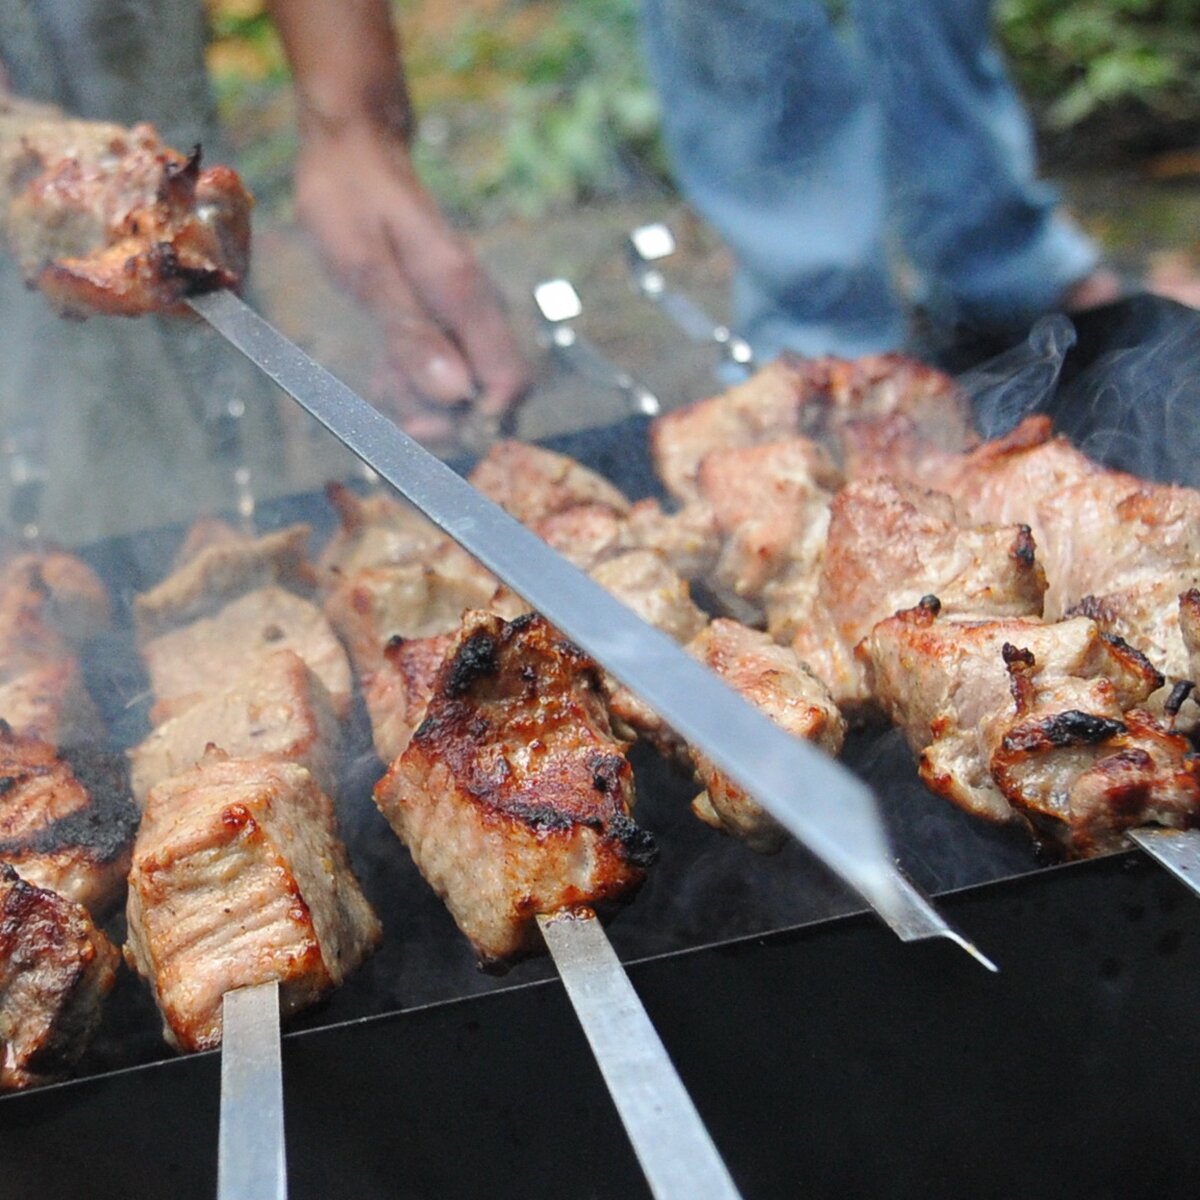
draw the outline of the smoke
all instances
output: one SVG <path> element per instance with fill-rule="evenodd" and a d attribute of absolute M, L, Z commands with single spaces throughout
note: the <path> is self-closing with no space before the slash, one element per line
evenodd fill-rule
<path fill-rule="evenodd" d="M 1068 353 L 1077 342 L 1075 328 L 1070 319 L 1060 313 L 1041 318 L 1033 327 L 1025 341 L 960 376 L 957 382 L 972 401 L 977 426 L 985 438 L 994 438 L 1008 432 L 1026 416 L 1043 408 L 1055 391 Z"/>
<path fill-rule="evenodd" d="M 1051 411 L 1057 428 L 1071 438 L 1086 453 L 1105 464 L 1155 480 L 1193 485 L 1199 484 L 1200 431 L 1197 424 L 1197 405 L 1200 401 L 1200 312 L 1174 302 L 1151 296 L 1142 296 L 1079 320 L 1079 364 L 1060 388 Z"/>

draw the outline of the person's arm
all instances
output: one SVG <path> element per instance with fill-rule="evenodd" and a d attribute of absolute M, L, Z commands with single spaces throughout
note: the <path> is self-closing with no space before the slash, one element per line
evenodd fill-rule
<path fill-rule="evenodd" d="M 486 414 L 503 415 L 517 402 L 528 384 L 527 367 L 489 282 L 466 240 L 451 228 L 415 174 L 408 150 L 413 121 L 388 0 L 267 0 L 293 71 L 302 141 L 296 168 L 296 195 L 299 218 L 315 234 L 334 269 L 379 318 L 386 336 L 393 408 L 409 430 L 419 436 L 440 436 L 450 425 L 449 407 L 471 400 Z"/>

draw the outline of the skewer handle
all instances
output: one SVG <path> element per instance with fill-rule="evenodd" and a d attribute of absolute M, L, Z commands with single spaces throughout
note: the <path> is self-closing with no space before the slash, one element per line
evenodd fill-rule
<path fill-rule="evenodd" d="M 537 919 L 545 940 L 656 1200 L 739 1200 L 740 1195 L 597 918 L 589 914 L 564 913 Z"/>
<path fill-rule="evenodd" d="M 286 1200 L 287 1191 L 278 982 L 229 991 L 224 995 L 217 1200 Z"/>

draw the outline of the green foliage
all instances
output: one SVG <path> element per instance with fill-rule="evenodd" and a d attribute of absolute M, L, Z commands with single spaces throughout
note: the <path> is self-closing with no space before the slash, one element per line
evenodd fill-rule
<path fill-rule="evenodd" d="M 513 36 L 512 28 L 470 13 L 459 24 L 449 46 L 442 48 L 440 67 L 468 87 L 474 79 L 485 81 L 486 128 L 472 129 L 470 118 L 450 119 L 451 133 L 439 144 L 418 146 L 419 163 L 441 199 L 473 216 L 509 211 L 535 216 L 553 207 L 620 192 L 639 179 L 665 177 L 665 168 L 658 139 L 658 101 L 642 73 L 635 0 L 591 0 L 587 3 L 539 4 L 524 38 Z"/>
<path fill-rule="evenodd" d="M 1069 130 L 1097 120 L 1139 113 L 1146 125 L 1200 121 L 1200 0 L 999 0 L 996 14 L 1000 33 L 1011 54 L 1016 73 L 1050 130 Z"/>

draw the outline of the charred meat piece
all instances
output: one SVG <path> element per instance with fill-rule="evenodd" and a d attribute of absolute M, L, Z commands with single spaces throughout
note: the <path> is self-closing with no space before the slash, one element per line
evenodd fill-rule
<path fill-rule="evenodd" d="M 21 608 L 34 613 L 51 628 L 59 633 L 74 647 L 78 648 L 111 627 L 113 618 L 112 601 L 107 588 L 91 566 L 75 555 L 65 551 L 47 548 L 35 551 L 25 550 L 5 557 L 0 565 L 0 617 Z"/>
<path fill-rule="evenodd" d="M 350 577 L 363 568 L 417 561 L 429 561 L 437 549 L 449 543 L 447 537 L 416 509 L 396 497 L 381 492 L 362 498 L 343 484 L 332 483 L 326 486 L 326 494 L 339 519 L 339 526 L 318 557 L 318 568 L 327 586 L 336 586 L 338 580 Z"/>
<path fill-rule="evenodd" d="M 1190 488 L 1148 483 L 1119 472 L 1097 472 L 1042 499 L 1036 512 L 1045 539 L 1047 570 L 1052 584 L 1047 595 L 1047 615 L 1060 613 L 1087 615 L 1107 632 L 1121 637 L 1140 649 L 1166 675 L 1169 685 L 1192 675 L 1188 652 L 1180 627 L 1179 596 L 1200 584 L 1200 492 Z"/>
<path fill-rule="evenodd" d="M 582 504 L 601 504 L 620 514 L 628 512 L 629 502 L 618 489 L 597 474 L 570 458 L 520 441 L 510 439 L 496 443 L 470 473 L 469 480 L 474 486 L 524 524 L 531 525 L 545 518 Z"/>
<path fill-rule="evenodd" d="M 373 742 L 378 756 L 383 763 L 390 764 L 404 752 L 424 717 L 438 674 L 447 655 L 458 640 L 458 628 L 450 632 L 417 639 L 393 638 L 385 648 L 383 664 L 363 681 L 364 702 L 371 722 Z"/>
<path fill-rule="evenodd" d="M 137 824 L 137 811 L 130 796 L 127 776 L 121 756 L 85 747 L 63 754 L 39 738 L 20 736 L 0 721 L 0 861 L 16 868 L 27 882 L 52 890 L 100 915 L 121 893 L 129 866 L 130 849 Z"/>
<path fill-rule="evenodd" d="M 969 403 L 947 376 L 925 365 L 899 355 L 872 356 L 852 361 L 830 358 L 804 360 L 785 355 L 758 371 L 751 379 L 715 397 L 659 417 L 651 428 L 651 449 L 659 475 L 674 497 L 685 502 L 696 499 L 699 464 L 712 451 L 757 445 L 803 435 L 821 442 L 839 463 L 845 459 L 843 433 L 848 423 L 858 421 L 888 421 L 898 414 L 909 422 L 920 440 L 951 454 L 963 451 L 978 441 L 971 425 Z"/>
<path fill-rule="evenodd" d="M 869 704 L 870 698 L 861 663 L 855 657 L 856 647 L 877 622 L 916 604 L 925 595 L 935 595 L 944 614 L 1004 617 L 1041 615 L 1045 579 L 1027 526 L 968 526 L 959 521 L 951 498 L 884 478 L 850 483 L 834 497 L 816 585 L 803 597 L 781 588 L 771 595 L 769 630 L 778 637 L 791 636 L 796 653 L 828 684 L 838 704 L 855 713 Z"/>
<path fill-rule="evenodd" d="M 248 593 L 228 604 L 216 614 L 148 640 L 142 648 L 156 702 L 150 716 L 158 724 L 208 696 L 225 691 L 233 681 L 241 678 L 252 664 L 277 651 L 291 648 L 323 682 L 339 720 L 348 715 L 351 699 L 351 675 L 347 654 L 321 611 L 312 602 L 274 585 Z"/>
<path fill-rule="evenodd" d="M 156 786 L 149 795 L 134 850 L 127 914 L 129 940 L 124 950 L 128 963 L 151 983 L 164 1021 L 165 1038 L 183 1051 L 211 1048 L 221 1041 L 222 997 L 230 989 L 279 980 L 282 1013 L 289 1014 L 322 998 L 370 954 L 380 939 L 380 927 L 353 874 L 337 831 L 332 805 L 307 770 L 293 763 L 212 755 L 195 768 Z"/>
<path fill-rule="evenodd" d="M 234 171 L 224 166 L 201 171 L 199 147 L 186 156 L 164 145 L 151 125 L 141 124 L 128 129 L 112 124 L 68 119 L 54 110 L 2 98 L 0 102 L 0 232 L 29 284 L 40 289 L 57 310 L 76 317 L 97 313 L 124 315 L 171 311 L 191 292 L 239 286 L 248 263 L 252 199 Z"/>
<path fill-rule="evenodd" d="M 774 643 L 768 635 L 727 619 L 716 619 L 687 646 L 690 653 L 715 672 L 735 690 L 792 735 L 814 742 L 833 756 L 841 752 L 846 724 L 827 689 L 789 648 Z M 700 819 L 739 838 L 759 852 L 777 851 L 786 839 L 786 832 L 770 814 L 719 770 L 701 751 L 690 749 L 697 775 L 705 790 L 693 802 L 693 810 Z"/>
<path fill-rule="evenodd" d="M 105 732 L 99 710 L 87 689 L 80 664 L 74 656 L 65 653 L 62 657 L 39 663 L 10 665 L 0 656 L 0 720 L 19 733 L 40 738 L 54 745 L 69 747 L 93 744 L 104 740 Z"/>
<path fill-rule="evenodd" d="M 233 757 L 260 757 L 293 761 L 310 770 L 319 787 L 329 795 L 336 794 L 341 730 L 326 687 L 295 652 L 287 649 L 268 655 L 224 692 L 206 696 L 177 716 L 157 726 L 142 743 L 129 752 L 132 790 L 137 802 L 142 805 L 151 787 L 188 769 L 204 758 L 207 746 L 215 745 Z"/>
<path fill-rule="evenodd" d="M 94 925 L 85 908 L 59 895 L 21 879 L 13 869 L 0 862 L 0 1090 L 27 1088 L 54 1081 L 68 1072 L 86 1048 L 100 1020 L 102 1002 L 114 984 L 119 952 Z"/>
<path fill-rule="evenodd" d="M 919 774 L 932 790 L 970 811 L 995 821 L 1023 819 L 1043 841 L 1073 856 L 1085 856 L 1117 847 L 1123 830 L 1145 822 L 1185 827 L 1200 819 L 1200 774 L 1187 742 L 1138 708 L 1163 680 L 1142 655 L 1082 617 L 1050 624 L 1030 620 L 956 621 L 937 618 L 935 605 L 927 604 L 877 624 L 864 645 L 876 694 L 918 755 Z"/>
<path fill-rule="evenodd" d="M 237 534 L 209 540 L 202 546 L 193 549 L 173 573 L 134 600 L 135 629 L 140 643 L 217 613 L 228 603 L 247 593 L 275 584 L 304 596 L 315 591 L 316 574 L 307 557 L 311 526 L 298 524 L 258 536 Z"/>
<path fill-rule="evenodd" d="M 430 885 L 440 896 L 484 963 L 500 963 L 537 948 L 536 915 L 567 909 L 605 907 L 626 899 L 640 883 L 655 854 L 652 839 L 632 822 L 633 780 L 623 743 L 612 734 L 602 680 L 595 664 L 535 614 L 508 623 L 493 614 L 471 613 L 437 676 L 425 716 L 406 749 L 375 788 L 375 800 Z"/>
<path fill-rule="evenodd" d="M 361 679 L 381 668 L 385 648 L 393 638 L 424 638 L 457 629 L 466 609 L 504 607 L 513 615 L 525 608 L 489 573 L 453 543 L 426 560 L 362 567 L 340 578 L 327 595 L 323 610 L 342 640 Z"/>

